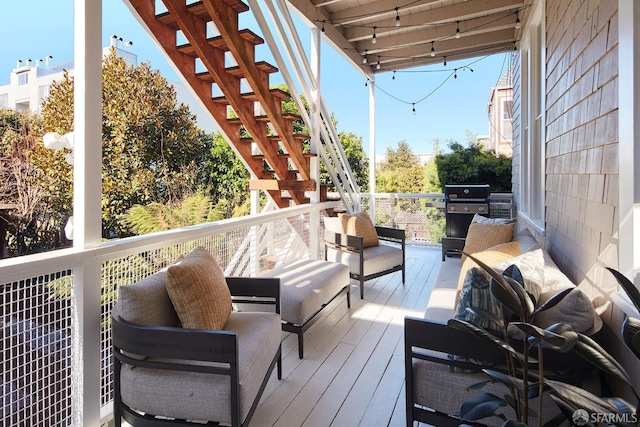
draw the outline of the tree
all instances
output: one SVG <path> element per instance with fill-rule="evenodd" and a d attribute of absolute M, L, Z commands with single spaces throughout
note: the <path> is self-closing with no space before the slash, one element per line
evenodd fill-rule
<path fill-rule="evenodd" d="M 147 62 L 137 66 L 129 65 L 113 51 L 103 59 L 103 98 L 102 149 L 103 153 L 102 213 L 103 237 L 125 236 L 131 232 L 123 218 L 129 208 L 137 204 L 162 203 L 175 202 L 200 189 L 207 183 L 201 165 L 205 162 L 208 149 L 204 134 L 195 124 L 194 116 L 184 104 L 177 105 L 175 90 L 158 71 L 152 70 Z M 44 101 L 42 109 L 46 130 L 64 133 L 73 130 L 73 77 L 66 73 L 62 80 L 51 85 L 49 97 Z"/>
<path fill-rule="evenodd" d="M 490 184 L 492 192 L 511 192 L 511 158 L 503 155 L 498 156 L 477 143 L 473 143 L 466 147 L 453 141 L 449 146 L 452 152 L 435 156 L 438 173 L 438 179 L 441 185 L 450 184 Z"/>
<path fill-rule="evenodd" d="M 226 218 L 236 216 L 239 208 L 246 204 L 248 200 L 248 186 L 249 172 L 243 163 L 224 138 L 221 133 L 217 132 L 215 134 L 206 136 L 211 141 L 207 144 L 210 148 L 204 167 L 210 196 L 217 208 L 224 211 L 223 217 Z"/>
<path fill-rule="evenodd" d="M 168 204 L 152 203 L 146 206 L 138 205 L 134 205 L 125 216 L 125 219 L 135 233 L 139 235 L 163 231 L 219 220 L 224 218 L 223 213 L 213 207 L 210 197 L 200 193 L 187 196 L 185 199 L 177 202 L 169 202 Z"/>
<path fill-rule="evenodd" d="M 386 159 L 380 164 L 380 170 L 377 174 L 377 192 L 400 193 L 417 193 L 423 191 L 423 185 L 425 168 L 421 166 L 418 158 L 414 155 L 410 146 L 406 141 L 399 141 L 397 149 L 388 146 L 386 154 Z"/>
<path fill-rule="evenodd" d="M 8 255 L 23 255 L 57 247 L 60 243 L 60 231 L 66 220 L 63 213 L 69 201 L 55 184 L 61 182 L 63 190 L 71 179 L 71 170 L 63 166 L 51 169 L 36 166 L 31 159 L 42 154 L 54 155 L 51 153 L 40 153 L 46 151 L 40 142 L 43 125 L 42 121 L 38 116 L 28 112 L 0 109 L 0 203 L 8 207 L 3 216 L 8 225 Z"/>

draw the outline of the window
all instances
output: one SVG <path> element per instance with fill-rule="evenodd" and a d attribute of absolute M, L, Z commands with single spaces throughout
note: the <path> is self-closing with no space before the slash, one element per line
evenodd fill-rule
<path fill-rule="evenodd" d="M 502 119 L 508 121 L 512 120 L 512 99 L 504 99 L 502 102 Z"/>
<path fill-rule="evenodd" d="M 8 94 L 0 94 L 0 107 L 7 108 L 8 106 Z"/>
<path fill-rule="evenodd" d="M 545 59 L 544 55 L 545 45 L 544 0 L 540 0 L 535 4 L 529 21 L 522 36 L 520 61 L 521 73 L 521 131 L 520 140 L 521 163 L 520 184 L 521 193 L 520 200 L 520 213 L 542 232 L 544 229 L 544 220 L 545 136 L 545 125 L 544 121 L 545 101 L 545 85 L 544 74 Z"/>
<path fill-rule="evenodd" d="M 18 85 L 27 85 L 28 83 L 28 72 L 22 72 L 17 75 L 18 79 Z"/>

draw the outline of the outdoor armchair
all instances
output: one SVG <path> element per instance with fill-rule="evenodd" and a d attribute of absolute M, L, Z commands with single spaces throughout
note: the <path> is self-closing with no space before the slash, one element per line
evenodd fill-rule
<path fill-rule="evenodd" d="M 325 260 L 341 263 L 349 266 L 350 277 L 359 282 L 361 300 L 364 295 L 364 282 L 378 277 L 398 271 L 402 271 L 402 282 L 405 283 L 405 242 L 406 238 L 404 230 L 378 226 L 373 226 L 366 213 L 360 213 L 345 219 L 344 215 L 337 217 L 325 217 Z"/>

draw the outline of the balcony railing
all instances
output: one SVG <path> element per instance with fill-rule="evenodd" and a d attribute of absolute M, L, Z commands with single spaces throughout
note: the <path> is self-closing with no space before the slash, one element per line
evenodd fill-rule
<path fill-rule="evenodd" d="M 111 412 L 111 364 L 109 315 L 119 286 L 135 282 L 165 267 L 197 246 L 203 246 L 215 255 L 227 275 L 253 276 L 278 264 L 297 259 L 323 257 L 321 218 L 326 208 L 336 208 L 337 202 L 300 206 L 241 218 L 237 218 L 160 233 L 106 242 L 98 248 L 83 251 L 68 249 L 0 261 L 1 341 L 2 346 L 0 384 L 1 390 L 0 417 L 6 427 L 27 425 L 58 426 L 79 424 L 82 418 L 108 417 Z M 443 194 L 362 194 L 365 207 L 375 198 L 376 222 L 380 225 L 391 225 L 408 230 L 408 242 L 438 245 L 437 241 L 429 241 L 429 237 L 437 236 L 433 222 L 444 207 Z M 98 296 L 98 286 L 100 302 L 91 307 L 99 307 L 99 330 L 84 334 L 79 329 L 79 314 L 94 309 L 86 307 L 85 289 L 92 289 Z M 97 367 L 100 371 L 99 390 L 87 389 L 83 379 L 89 368 L 77 359 L 79 354 L 90 349 L 101 355 Z M 513 215 L 510 195 L 492 196 L 492 211 L 504 216 Z M 82 401 L 99 401 L 100 414 L 86 414 Z"/>

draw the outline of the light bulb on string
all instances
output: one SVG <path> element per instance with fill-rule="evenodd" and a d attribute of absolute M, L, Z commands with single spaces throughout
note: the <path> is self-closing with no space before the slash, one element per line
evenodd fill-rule
<path fill-rule="evenodd" d="M 362 63 L 365 64 L 367 63 L 367 51 L 366 49 L 363 57 Z"/>
<path fill-rule="evenodd" d="M 520 29 L 521 27 L 521 22 L 519 16 L 519 12 L 516 12 L 516 18 L 515 27 L 516 29 Z"/>
<path fill-rule="evenodd" d="M 456 31 L 455 38 L 458 39 L 459 39 L 461 34 L 460 35 L 460 31 L 459 22 L 461 21 L 456 21 L 457 26 Z"/>
<path fill-rule="evenodd" d="M 395 70 L 393 71 L 392 80 L 395 80 L 396 71 Z"/>
<path fill-rule="evenodd" d="M 395 7 L 396 15 L 395 21 L 395 25 L 396 27 L 400 27 L 401 25 L 398 9 L 398 7 Z"/>
<path fill-rule="evenodd" d="M 377 41 L 376 35 L 376 31 L 377 27 L 375 25 L 373 28 L 372 42 L 371 40 L 372 44 L 375 44 Z"/>
<path fill-rule="evenodd" d="M 458 68 L 454 69 L 454 79 L 457 79 L 457 69 Z"/>
<path fill-rule="evenodd" d="M 412 112 L 415 117 L 416 114 L 415 103 L 412 103 Z"/>
<path fill-rule="evenodd" d="M 325 33 L 325 20 L 322 21 L 322 25 L 321 32 L 324 33 Z"/>
<path fill-rule="evenodd" d="M 444 55 L 444 61 L 443 66 L 446 67 L 447 65 L 446 55 L 445 57 Z"/>
<path fill-rule="evenodd" d="M 431 52 L 431 57 L 435 57 L 434 41 L 430 42 L 432 43 Z"/>
<path fill-rule="evenodd" d="M 380 61 L 380 57 L 378 55 L 378 59 L 377 63 L 376 68 L 377 69 L 379 70 L 381 67 Z"/>

